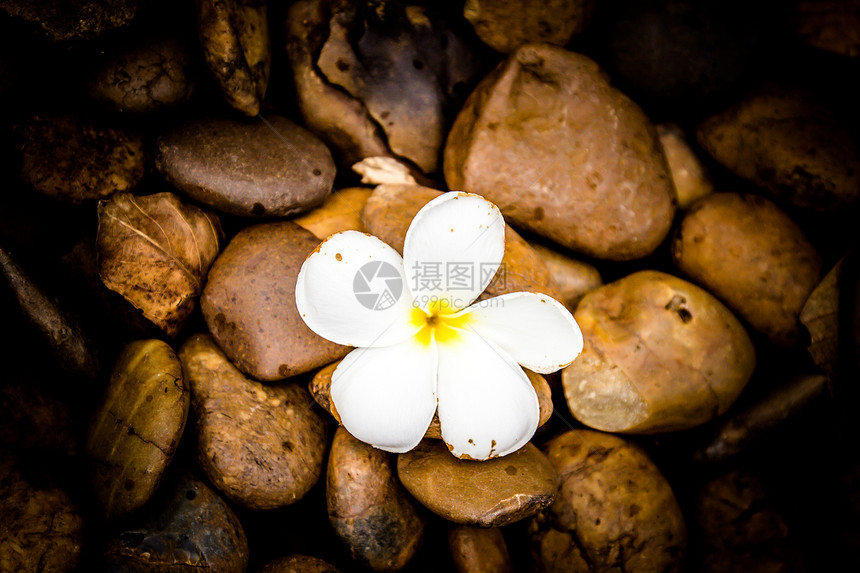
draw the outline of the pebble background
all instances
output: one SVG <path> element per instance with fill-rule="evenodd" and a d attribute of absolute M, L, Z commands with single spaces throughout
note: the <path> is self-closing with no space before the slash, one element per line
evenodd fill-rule
<path fill-rule="evenodd" d="M 0 571 L 133 571 L 128 555 L 163 560 L 147 570 L 168 571 L 168 563 L 206 561 L 214 571 L 559 571 L 848 571 L 860 569 L 860 389 L 860 253 L 860 140 L 860 1 L 555 0 L 551 2 L 451 0 L 407 7 L 397 2 L 216 0 L 71 0 L 61 3 L 0 0 L 0 327 Z M 485 193 L 507 215 L 510 284 L 491 284 L 492 293 L 541 289 L 573 308 L 586 293 L 640 271 L 660 271 L 692 282 L 720 300 L 747 331 L 757 359 L 731 384 L 738 400 L 670 426 L 684 430 L 652 434 L 598 434 L 577 421 L 567 404 L 562 373 L 546 376 L 554 410 L 526 450 L 486 465 L 481 480 L 434 439 L 398 459 L 355 442 L 307 390 L 317 371 L 345 355 L 346 348 L 317 338 L 300 320 L 291 299 L 300 263 L 322 237 L 346 227 L 376 233 L 400 248 L 410 215 L 450 184 Z M 361 186 L 351 163 L 369 155 L 401 158 L 421 188 Z M 623 193 L 646 184 L 654 199 L 628 213 Z M 148 238 L 105 219 L 119 205 L 140 228 Z M 697 307 L 677 301 L 664 307 L 683 323 Z M 619 239 L 633 224 L 647 226 L 645 239 Z M 156 346 L 163 358 L 137 361 L 139 353 Z M 156 462 L 123 466 L 137 451 Z M 656 404 L 676 400 L 650 387 Z M 679 191 L 674 203 L 668 196 L 670 172 Z M 500 146 L 485 145 L 490 132 L 502 133 Z M 521 39 L 555 44 L 520 49 Z M 595 190 L 608 180 L 614 192 L 601 196 Z M 621 319 L 609 303 L 605 321 Z M 462 525 L 502 525 L 477 531 Z"/>

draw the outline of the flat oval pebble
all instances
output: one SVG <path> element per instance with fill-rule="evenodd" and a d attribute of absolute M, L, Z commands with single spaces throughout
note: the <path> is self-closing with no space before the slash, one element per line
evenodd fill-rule
<path fill-rule="evenodd" d="M 653 125 L 636 104 L 610 85 L 600 67 L 587 57 L 549 45 L 529 44 L 516 50 L 479 84 L 469 97 L 450 131 L 444 153 L 444 175 L 449 188 L 479 193 L 498 206 L 510 224 L 537 233 L 571 249 L 599 258 L 618 260 L 638 259 L 652 252 L 668 234 L 674 214 L 674 187 Z"/>
<path fill-rule="evenodd" d="M 67 573 L 76 570 L 84 539 L 84 523 L 72 499 L 67 492 L 44 482 L 39 475 L 33 480 L 17 467 L 18 460 L 11 454 L 0 449 L 0 543 L 0 571 L 11 572 Z"/>
<path fill-rule="evenodd" d="M 431 200 L 441 195 L 441 191 L 417 185 L 390 184 L 378 186 L 368 199 L 362 212 L 362 222 L 369 233 L 376 236 L 402 254 L 407 229 L 418 211 Z M 545 294 L 560 301 L 563 295 L 548 269 L 526 241 L 507 224 L 505 230 L 505 253 L 499 270 L 480 299 L 515 292 L 535 292 Z"/>
<path fill-rule="evenodd" d="M 603 285 L 603 281 L 600 273 L 594 265 L 574 258 L 558 250 L 539 243 L 529 242 L 530 245 L 550 272 L 558 285 L 562 297 L 558 300 L 567 306 L 569 310 L 573 311 L 581 298 L 589 292 Z"/>
<path fill-rule="evenodd" d="M 321 559 L 314 557 L 303 555 L 290 555 L 281 557 L 269 562 L 256 572 L 259 573 L 340 573 L 338 569 Z"/>
<path fill-rule="evenodd" d="M 101 64 L 92 81 L 89 90 L 90 96 L 113 110 L 126 113 L 148 113 L 177 106 L 187 101 L 192 95 L 195 85 L 194 63 L 189 47 L 177 38 L 150 38 L 131 45 L 124 45 L 113 51 L 108 59 Z"/>
<path fill-rule="evenodd" d="M 448 537 L 450 550 L 458 573 L 513 573 L 513 567 L 504 536 L 500 528 L 479 528 L 457 525 L 450 527 Z"/>
<path fill-rule="evenodd" d="M 744 328 L 729 310 L 709 293 L 689 282 L 658 271 L 640 271 L 592 291 L 581 300 L 574 315 L 582 330 L 585 347 L 579 358 L 562 371 L 562 381 L 570 410 L 579 421 L 593 428 L 615 432 L 650 433 L 684 430 L 701 424 L 726 411 L 749 381 L 756 363 L 754 347 Z"/>
<path fill-rule="evenodd" d="M 694 205 L 683 219 L 672 246 L 674 262 L 680 270 L 721 299 L 756 330 L 764 334 L 774 343 L 783 346 L 793 346 L 801 340 L 799 315 L 809 296 L 818 284 L 822 273 L 822 259 L 796 223 L 774 203 L 762 197 L 732 193 L 717 193 L 708 196 Z"/>
<path fill-rule="evenodd" d="M 289 505 L 302 498 L 317 482 L 321 476 L 327 444 L 326 423 L 313 407 L 312 399 L 305 388 L 297 383 L 266 385 L 247 378 L 231 364 L 209 335 L 193 335 L 181 348 L 179 354 L 192 394 L 192 408 L 196 433 L 197 459 L 212 484 L 233 501 L 247 508 L 258 510 L 271 509 Z"/>
<path fill-rule="evenodd" d="M 506 456 L 480 462 L 459 459 L 453 456 L 442 441 L 424 440 L 414 449 L 398 456 L 398 475 L 403 485 L 419 502 L 438 515 L 454 523 L 482 527 L 494 527 L 509 524 L 529 516 L 551 504 L 556 493 L 558 476 L 551 463 L 536 447 L 529 443 L 519 450 Z"/>
<path fill-rule="evenodd" d="M 221 573 L 245 573 L 249 556 L 247 539 L 241 524 L 229 506 L 211 489 L 202 482 L 189 474 L 183 473 L 172 479 L 145 513 L 133 522 L 124 524 L 125 528 L 108 541 L 103 557 L 107 570 L 116 573 L 172 573 L 185 570 L 197 570 Z"/>
<path fill-rule="evenodd" d="M 848 205 L 860 198 L 860 151 L 853 134 L 845 125 L 845 120 L 835 114 L 809 94 L 775 87 L 761 89 L 735 105 L 705 120 L 698 128 L 698 140 L 703 149 L 727 169 L 778 197 L 800 207 L 822 210 L 831 210 Z"/>
<path fill-rule="evenodd" d="M 192 198 L 217 210 L 236 215 L 250 217 L 285 217 L 306 211 L 321 203 L 331 190 L 335 174 L 335 166 L 328 148 L 311 133 L 284 117 L 269 115 L 258 119 L 238 120 L 222 118 L 209 118 L 187 121 L 158 139 L 155 165 L 169 182 Z"/>
<path fill-rule="evenodd" d="M 311 331 L 300 317 L 295 301 L 295 286 L 302 263 L 321 242 L 312 233 L 291 222 L 276 222 L 252 226 L 239 232 L 212 265 L 201 298 L 201 310 L 212 336 L 228 357 L 240 370 L 254 378 L 265 381 L 279 380 L 318 368 L 344 356 L 350 349 L 326 340 Z"/>
<path fill-rule="evenodd" d="M 326 486 L 326 495 L 329 520 L 337 536 L 345 543 L 354 559 L 376 571 L 397 571 L 408 563 L 421 545 L 424 535 L 424 517 L 397 480 L 392 455 L 355 439 L 341 426 L 334 437 L 328 463 Z"/>
<path fill-rule="evenodd" d="M 659 470 L 639 447 L 616 436 L 585 430 L 570 430 L 550 440 L 544 448 L 561 480 L 559 492 L 551 508 L 535 517 L 529 528 L 532 535 L 532 556 L 539 570 L 584 573 L 596 571 L 632 571 L 644 573 L 667 573 L 680 571 L 687 537 L 683 515 L 671 487 Z"/>
<path fill-rule="evenodd" d="M 135 188 L 144 176 L 145 160 L 143 138 L 119 129 L 99 125 L 87 118 L 64 115 L 54 116 L 35 116 L 15 127 L 16 146 L 21 156 L 20 174 L 22 179 L 40 193 L 64 202 L 78 204 L 107 197 L 118 191 L 129 191 Z"/>
<path fill-rule="evenodd" d="M 125 515 L 143 506 L 155 493 L 178 446 L 187 418 L 190 400 L 188 387 L 184 381 L 181 364 L 173 350 L 165 343 L 159 340 L 135 341 L 124 348 L 117 360 L 101 405 L 94 414 L 87 437 L 86 450 L 92 466 L 92 488 L 97 500 L 109 518 Z"/>

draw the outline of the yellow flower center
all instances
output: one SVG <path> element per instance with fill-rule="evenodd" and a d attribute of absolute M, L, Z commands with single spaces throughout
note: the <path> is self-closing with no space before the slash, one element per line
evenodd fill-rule
<path fill-rule="evenodd" d="M 434 340 L 440 343 L 444 343 L 456 338 L 459 331 L 463 329 L 468 321 L 468 314 L 456 316 L 452 313 L 440 312 L 439 305 L 431 305 L 428 312 L 418 307 L 412 310 L 411 322 L 421 328 L 415 336 L 421 344 L 428 345 Z"/>

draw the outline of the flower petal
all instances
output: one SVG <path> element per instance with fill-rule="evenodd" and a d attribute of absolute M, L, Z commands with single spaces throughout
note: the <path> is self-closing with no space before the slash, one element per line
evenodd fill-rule
<path fill-rule="evenodd" d="M 547 295 L 523 292 L 518 292 L 487 299 L 473 305 L 460 314 L 468 317 L 464 323 L 465 327 L 496 344 L 518 363 L 538 373 L 547 374 L 568 366 L 581 352 L 583 347 L 582 333 L 572 314 L 560 303 Z"/>
<path fill-rule="evenodd" d="M 481 460 L 509 454 L 523 446 L 534 435 L 539 419 L 539 402 L 535 391 L 523 370 L 502 350 L 492 343 L 471 332 L 461 330 L 456 337 L 447 342 L 438 344 L 439 368 L 437 387 L 439 416 L 443 438 L 455 456 Z"/>
<path fill-rule="evenodd" d="M 423 437 L 436 411 L 436 370 L 437 354 L 433 345 L 424 345 L 411 338 L 398 344 L 382 348 L 361 348 L 354 350 L 344 358 L 332 375 L 331 398 L 345 428 L 355 437 L 380 449 L 397 453 L 409 451 L 417 445 Z"/>
<path fill-rule="evenodd" d="M 411 296 L 404 284 L 402 259 L 396 251 L 375 237 L 355 231 L 348 231 L 330 236 L 306 259 L 299 273 L 296 288 L 296 304 L 301 317 L 314 332 L 327 339 L 340 344 L 359 347 L 386 346 L 400 342 L 413 335 L 421 326 L 410 322 L 413 310 Z"/>
<path fill-rule="evenodd" d="M 498 208 L 478 195 L 451 191 L 442 195 L 426 204 L 414 218 L 407 232 L 404 245 L 404 262 L 408 286 L 417 305 L 423 309 L 451 312 L 465 308 L 487 287 L 501 263 L 504 253 L 504 220 Z"/>

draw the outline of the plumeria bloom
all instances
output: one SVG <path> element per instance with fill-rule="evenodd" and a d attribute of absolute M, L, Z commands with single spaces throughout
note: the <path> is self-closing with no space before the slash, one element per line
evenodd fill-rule
<path fill-rule="evenodd" d="M 406 234 L 403 256 L 374 236 L 352 230 L 330 236 L 305 261 L 297 279 L 296 301 L 301 317 L 315 333 L 337 343 L 354 347 L 332 374 L 331 398 L 344 426 L 355 437 L 387 452 L 405 452 L 417 446 L 438 410 L 442 436 L 452 453 L 458 457 L 481 460 L 513 453 L 531 439 L 539 422 L 539 403 L 535 390 L 520 365 L 540 373 L 551 373 L 571 363 L 582 350 L 582 334 L 570 311 L 547 295 L 522 292 L 502 295 L 472 304 L 490 282 L 501 263 L 505 248 L 503 217 L 496 206 L 474 193 L 448 192 L 429 202 L 415 216 Z"/>

